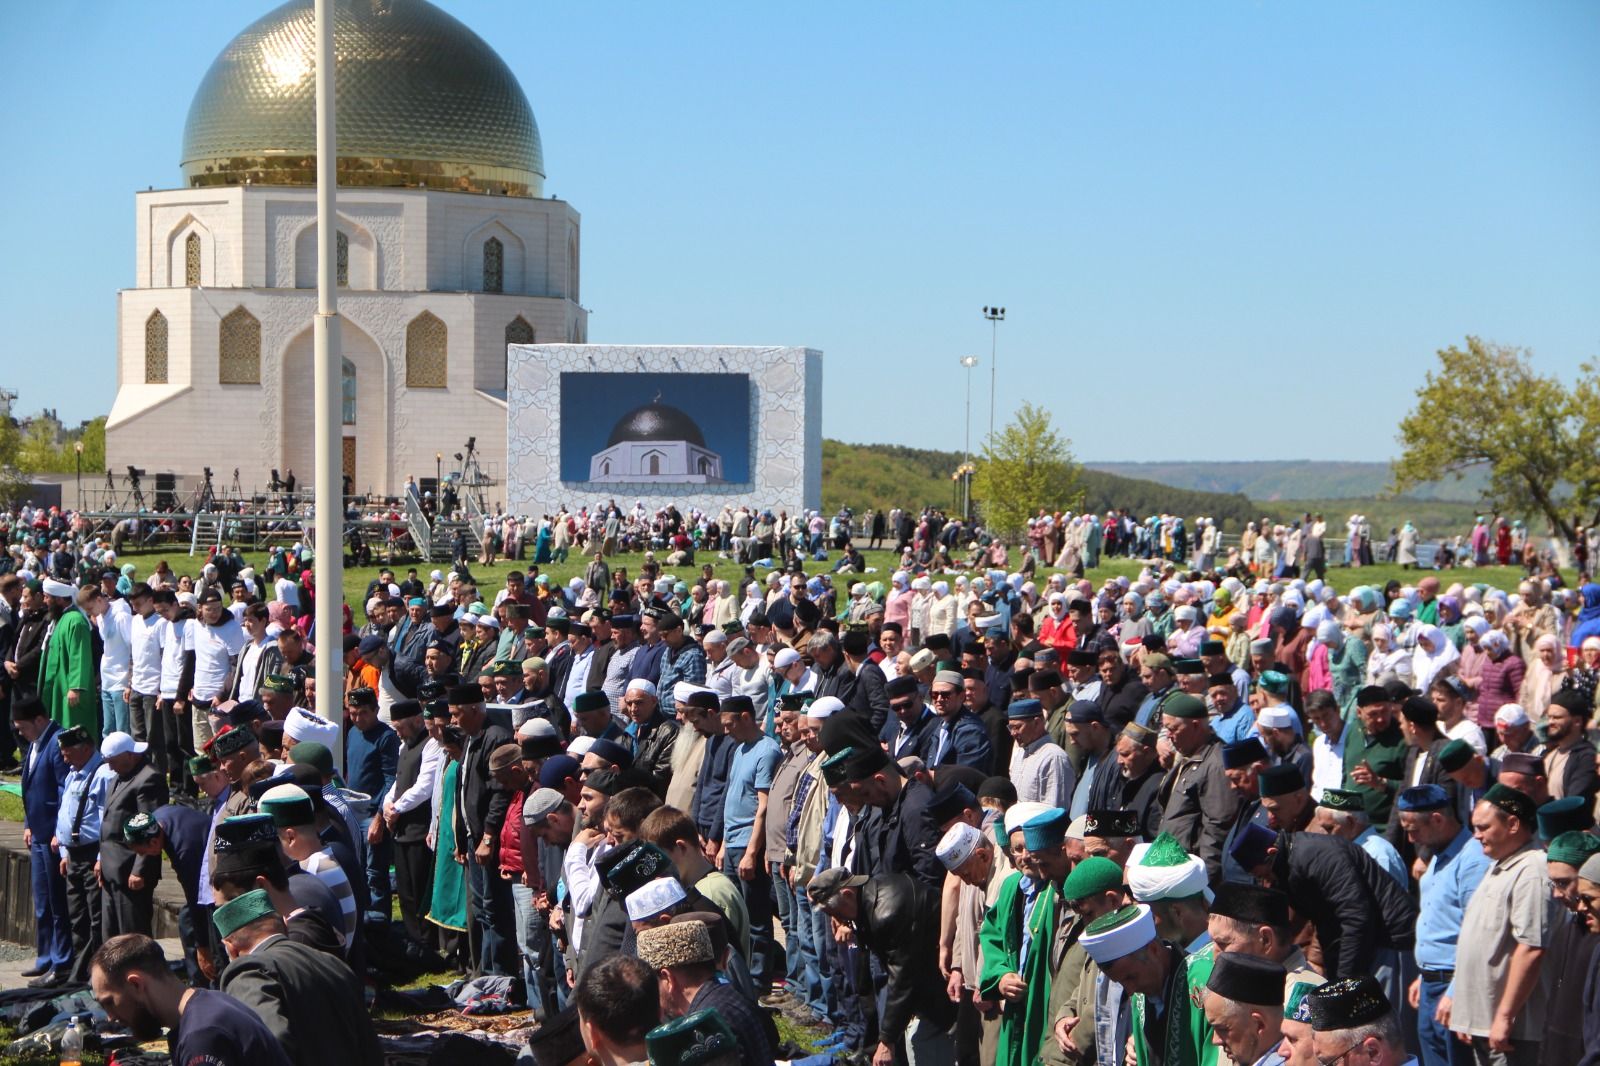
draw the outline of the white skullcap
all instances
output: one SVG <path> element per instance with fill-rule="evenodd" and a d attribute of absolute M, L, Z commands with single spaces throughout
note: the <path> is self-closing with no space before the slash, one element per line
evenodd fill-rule
<path fill-rule="evenodd" d="M 695 692 L 701 691 L 703 687 L 688 681 L 679 681 L 674 684 L 672 693 L 674 701 L 678 703 L 686 703 Z"/>
<path fill-rule="evenodd" d="M 728 636 L 724 631 L 718 628 L 713 628 L 706 633 L 702 639 L 702 644 L 722 644 L 728 642 Z"/>
<path fill-rule="evenodd" d="M 1194 621 L 1197 617 L 1197 611 L 1192 605 L 1184 604 L 1174 608 L 1173 612 L 1175 620 L 1187 620 Z"/>
<path fill-rule="evenodd" d="M 1295 722 L 1295 717 L 1292 711 L 1285 705 L 1280 704 L 1261 708 L 1257 715 L 1257 721 L 1258 725 L 1269 728 L 1282 729 L 1293 729 Z"/>
<path fill-rule="evenodd" d="M 1167 899 L 1180 899 L 1203 895 L 1208 903 L 1212 900 L 1205 863 L 1198 856 L 1188 855 L 1185 861 L 1168 865 L 1146 865 L 1151 845 L 1137 845 L 1130 854 L 1125 874 L 1130 891 L 1136 901 L 1146 903 Z M 1168 842 L 1177 845 L 1168 838 Z"/>
<path fill-rule="evenodd" d="M 1015 804 L 1005 812 L 1004 821 L 1005 831 L 1008 836 L 1020 829 L 1026 822 L 1039 815 L 1053 809 L 1051 805 L 1032 801 L 1023 801 Z"/>
<path fill-rule="evenodd" d="M 807 717 L 819 719 L 825 719 L 846 709 L 844 703 L 836 697 L 826 696 L 814 701 L 807 706 L 804 712 Z"/>
<path fill-rule="evenodd" d="M 339 726 L 303 708 L 297 707 L 291 709 L 286 719 L 284 729 L 285 736 L 294 742 L 316 742 L 324 744 L 330 751 L 336 750 L 340 737 Z"/>
<path fill-rule="evenodd" d="M 1073 819 L 1069 824 L 1065 833 L 1065 838 L 1080 841 L 1087 839 L 1088 814 L 1084 814 Z"/>
<path fill-rule="evenodd" d="M 567 753 L 575 758 L 580 758 L 588 752 L 595 742 L 595 738 L 585 735 L 574 738 L 568 746 Z"/>
<path fill-rule="evenodd" d="M 629 682 L 624 692 L 633 692 L 637 691 L 644 692 L 653 697 L 658 697 L 658 691 L 655 684 L 644 678 L 635 678 Z M 677 698 L 676 685 L 673 696 Z M 690 685 L 691 689 L 695 686 Z"/>
<path fill-rule="evenodd" d="M 1494 716 L 1495 725 L 1522 726 L 1530 724 L 1530 719 L 1523 707 L 1514 703 L 1501 704 Z"/>
<path fill-rule="evenodd" d="M 785 647 L 777 652 L 774 659 L 774 667 L 780 671 L 802 660 L 800 653 L 792 648 Z"/>
<path fill-rule="evenodd" d="M 524 722 L 516 731 L 516 735 L 519 740 L 532 739 L 559 738 L 559 732 L 551 722 L 543 718 L 533 717 Z"/>
<path fill-rule="evenodd" d="M 1112 928 L 1081 935 L 1079 942 L 1092 960 L 1102 967 L 1143 948 L 1156 939 L 1156 928 L 1151 909 L 1143 904 L 1137 906 L 1137 914 L 1131 919 Z"/>
<path fill-rule="evenodd" d="M 72 585 L 47 576 L 42 583 L 42 591 L 44 595 L 60 598 L 75 598 L 77 589 Z"/>
<path fill-rule="evenodd" d="M 686 892 L 675 877 L 660 877 L 645 884 L 628 894 L 625 900 L 626 911 L 630 921 L 642 921 L 664 914 L 686 898 Z"/>
<path fill-rule="evenodd" d="M 964 863 L 975 851 L 982 839 L 981 832 L 966 822 L 955 822 L 939 841 L 936 850 L 936 856 L 948 871 L 953 871 Z"/>

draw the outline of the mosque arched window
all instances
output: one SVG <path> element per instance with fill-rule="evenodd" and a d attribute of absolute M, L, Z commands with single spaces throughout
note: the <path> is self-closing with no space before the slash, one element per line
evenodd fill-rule
<path fill-rule="evenodd" d="M 145 370 L 144 379 L 147 384 L 168 384 L 168 323 L 165 316 L 157 309 L 148 317 L 145 326 Z"/>
<path fill-rule="evenodd" d="M 349 239 L 346 233 L 339 230 L 336 234 L 336 285 L 341 288 L 349 287 L 349 266 L 350 262 L 349 249 Z"/>
<path fill-rule="evenodd" d="M 198 233 L 191 232 L 185 239 L 185 286 L 190 287 L 198 287 L 201 283 L 201 239 Z"/>
<path fill-rule="evenodd" d="M 406 385 L 412 388 L 447 388 L 447 326 L 437 317 L 426 310 L 408 324 L 406 335 Z"/>
<path fill-rule="evenodd" d="M 261 381 L 261 328 L 259 319 L 240 306 L 223 318 L 219 330 L 219 384 L 259 385 Z"/>
<path fill-rule="evenodd" d="M 502 293 L 504 289 L 504 246 L 498 238 L 491 237 L 483 244 L 482 288 L 485 293 Z"/>
<path fill-rule="evenodd" d="M 352 360 L 342 359 L 341 383 L 342 387 L 342 407 L 341 420 L 343 425 L 352 426 L 356 424 L 357 401 L 357 389 L 356 370 Z"/>

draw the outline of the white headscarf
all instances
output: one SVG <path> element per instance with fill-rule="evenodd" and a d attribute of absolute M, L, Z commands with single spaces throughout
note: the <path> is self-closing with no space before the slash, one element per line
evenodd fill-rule
<path fill-rule="evenodd" d="M 1459 659 L 1459 653 L 1454 644 L 1439 626 L 1433 625 L 1424 625 L 1416 632 L 1417 642 L 1413 655 L 1413 675 L 1415 688 L 1424 693 L 1435 679 L 1443 674 L 1446 668 Z M 1433 652 L 1426 651 L 1421 643 L 1424 639 L 1434 646 Z"/>

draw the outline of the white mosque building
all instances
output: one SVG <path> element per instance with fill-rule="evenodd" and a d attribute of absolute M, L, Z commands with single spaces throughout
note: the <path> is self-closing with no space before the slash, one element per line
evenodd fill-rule
<path fill-rule="evenodd" d="M 408 476 L 428 479 L 475 435 L 487 476 L 504 478 L 507 344 L 586 343 L 586 315 L 579 303 L 580 218 L 568 203 L 544 197 L 542 148 L 532 109 L 506 63 L 470 29 L 425 0 L 337 0 L 336 18 L 339 174 L 337 262 L 344 366 L 343 469 L 355 493 L 396 495 Z M 312 337 L 316 275 L 313 23 L 312 0 L 292 0 L 247 27 L 225 47 L 204 77 L 189 109 L 181 159 L 182 188 L 136 193 L 135 287 L 119 292 L 118 393 L 107 423 L 107 457 L 112 471 L 129 465 L 190 480 L 212 466 L 221 485 L 237 467 L 244 487 L 265 487 L 274 468 L 309 487 L 313 470 Z M 701 459 L 684 453 L 685 472 L 699 469 Z"/>
<path fill-rule="evenodd" d="M 722 482 L 722 456 L 707 447 L 701 429 L 691 416 L 675 406 L 661 403 L 659 394 L 654 401 L 632 410 L 619 419 L 609 435 L 606 447 L 592 456 L 590 462 L 590 480 L 597 483 L 680 484 L 716 484 Z"/>

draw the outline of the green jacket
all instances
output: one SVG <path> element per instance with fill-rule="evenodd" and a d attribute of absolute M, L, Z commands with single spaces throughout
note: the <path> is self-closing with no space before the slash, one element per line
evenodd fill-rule
<path fill-rule="evenodd" d="M 978 934 L 983 958 L 978 987 L 979 999 L 1002 1001 L 1003 1006 L 995 1066 L 1036 1066 L 1040 1061 L 1041 1041 L 1049 1038 L 1050 1016 L 1051 948 L 1055 933 L 1056 888 L 1052 885 L 1041 887 L 1027 921 L 1030 938 L 1027 961 L 1021 962 L 1025 900 L 1020 889 L 1021 873 L 1014 873 L 1006 879 Z M 1027 987 L 1022 1000 L 1004 1001 L 998 990 L 1000 978 L 1009 973 L 1019 973 Z"/>
<path fill-rule="evenodd" d="M 89 621 L 77 606 L 68 608 L 54 624 L 43 649 L 39 670 L 39 695 L 50 717 L 64 728 L 84 726 L 92 738 L 99 736 L 99 711 L 98 678 L 94 661 L 92 636 Z M 68 693 L 75 690 L 80 693 L 76 708 L 69 704 Z"/>
<path fill-rule="evenodd" d="M 1167 1024 L 1164 1029 L 1165 1047 L 1159 1059 L 1151 1055 L 1146 1028 L 1146 997 L 1139 993 L 1132 997 L 1133 1031 L 1137 1066 L 1151 1066 L 1159 1061 L 1160 1066 L 1217 1066 L 1219 1049 L 1211 1040 L 1211 1030 L 1204 1016 L 1201 999 L 1213 965 L 1214 947 L 1209 945 L 1200 951 L 1186 957 L 1172 974 L 1163 998 L 1167 1011 Z M 1181 949 L 1168 943 L 1167 948 L 1176 956 L 1181 955 Z"/>

